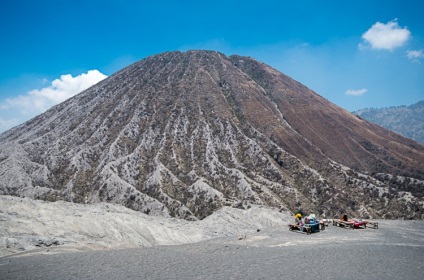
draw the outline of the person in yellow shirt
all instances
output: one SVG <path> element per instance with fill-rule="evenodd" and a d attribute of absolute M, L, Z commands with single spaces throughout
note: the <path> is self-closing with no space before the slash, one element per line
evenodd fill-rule
<path fill-rule="evenodd" d="M 295 223 L 296 225 L 300 225 L 301 224 L 301 220 L 302 216 L 300 213 L 297 213 L 295 216 Z"/>

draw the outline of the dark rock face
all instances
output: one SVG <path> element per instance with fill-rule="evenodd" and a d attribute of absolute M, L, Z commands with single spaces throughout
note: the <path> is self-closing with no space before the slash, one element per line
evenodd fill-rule
<path fill-rule="evenodd" d="M 355 216 L 381 218 L 423 218 L 424 146 L 363 120 L 331 103 L 304 86 L 272 68 L 251 58 L 236 56 L 228 57 L 220 53 L 207 51 L 190 51 L 185 53 L 171 52 L 150 57 L 125 68 L 87 90 L 27 122 L 0 135 L 0 193 L 54 201 L 59 199 L 83 203 L 106 201 L 122 204 L 130 208 L 150 214 L 201 220 L 225 204 L 244 209 L 253 203 L 296 211 L 313 212 L 326 217 L 340 216 L 341 210 Z"/>

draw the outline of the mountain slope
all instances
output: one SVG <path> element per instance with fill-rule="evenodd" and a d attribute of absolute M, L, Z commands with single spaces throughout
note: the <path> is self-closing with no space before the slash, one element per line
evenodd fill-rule
<path fill-rule="evenodd" d="M 372 108 L 364 109 L 353 112 L 355 114 L 369 121 L 377 124 L 387 129 L 389 129 L 416 141 L 424 144 L 424 100 L 409 106 L 401 106 L 376 109 L 378 108 Z"/>
<path fill-rule="evenodd" d="M 338 215 L 343 211 L 366 217 L 399 217 L 420 218 L 423 213 L 424 146 L 361 119 L 329 102 L 304 86 L 272 68 L 251 58 L 236 56 L 228 57 L 217 52 L 201 51 L 171 52 L 149 57 L 125 68 L 87 90 L 27 122 L 0 135 L 0 193 L 52 200 L 62 199 L 77 202 L 114 202 L 149 214 L 180 217 L 187 219 L 201 219 L 226 205 L 243 208 L 256 204 L 297 211 L 314 212 L 327 216 Z"/>

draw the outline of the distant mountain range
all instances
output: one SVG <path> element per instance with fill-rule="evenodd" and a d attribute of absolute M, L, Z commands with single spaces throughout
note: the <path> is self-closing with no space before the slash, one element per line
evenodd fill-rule
<path fill-rule="evenodd" d="M 359 117 L 337 106 L 298 82 L 265 64 L 248 57 L 234 55 L 229 56 L 213 51 L 166 52 L 146 58 L 123 69 L 88 89 L 21 125 L 0 134 L 0 194 L 55 201 L 62 200 L 83 203 L 112 202 L 147 214 L 196 220 L 205 218 L 225 206 L 248 208 L 258 205 L 296 212 L 315 213 L 322 217 L 338 217 L 343 213 L 357 217 L 422 219 L 424 215 L 424 146 L 416 142 Z"/>
<path fill-rule="evenodd" d="M 352 112 L 355 114 L 363 118 L 400 134 L 421 143 L 424 143 L 424 100 L 409 106 L 402 106 L 383 108 L 368 108 Z"/>

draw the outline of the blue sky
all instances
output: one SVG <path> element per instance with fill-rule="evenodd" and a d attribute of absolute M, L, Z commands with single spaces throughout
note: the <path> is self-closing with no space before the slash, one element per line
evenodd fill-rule
<path fill-rule="evenodd" d="M 0 132 L 25 121 L 132 63 L 148 56 L 167 51 L 197 49 L 218 50 L 228 55 L 235 54 L 250 56 L 266 63 L 297 80 L 332 102 L 350 111 L 368 107 L 380 107 L 410 105 L 424 99 L 424 1 L 372 1 L 320 1 L 316 0 L 298 1 L 220 1 L 126 1 L 96 1 L 20 1 L 0 1 Z"/>

